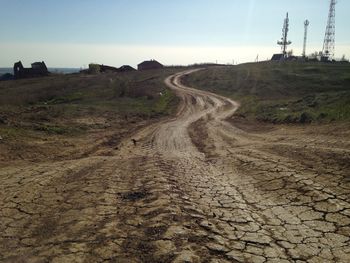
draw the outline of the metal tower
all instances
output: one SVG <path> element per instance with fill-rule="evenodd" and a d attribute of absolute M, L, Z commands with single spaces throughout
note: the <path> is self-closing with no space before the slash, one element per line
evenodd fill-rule
<path fill-rule="evenodd" d="M 307 41 L 308 27 L 310 23 L 309 20 L 305 20 L 304 23 L 304 36 L 303 51 L 302 56 L 305 57 L 306 55 L 306 47 Z"/>
<path fill-rule="evenodd" d="M 282 52 L 284 57 L 286 57 L 286 53 L 287 46 L 291 44 L 293 42 L 289 41 L 288 40 L 289 22 L 289 21 L 288 12 L 285 19 L 282 31 L 282 36 L 281 41 L 278 41 L 277 44 L 281 46 Z"/>
<path fill-rule="evenodd" d="M 335 10 L 336 0 L 331 0 L 330 3 L 330 7 L 329 12 L 324 41 L 321 60 L 325 61 L 329 61 L 333 59 L 334 58 L 335 42 Z"/>

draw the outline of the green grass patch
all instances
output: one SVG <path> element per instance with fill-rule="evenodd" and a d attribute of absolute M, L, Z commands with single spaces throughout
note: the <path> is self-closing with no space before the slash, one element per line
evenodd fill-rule
<path fill-rule="evenodd" d="M 177 72 L 182 69 L 163 69 L 139 72 L 111 73 L 91 75 L 81 74 L 50 76 L 50 77 L 0 82 L 0 128 L 5 125 L 13 127 L 21 127 L 39 132 L 44 132 L 48 134 L 69 135 L 81 132 L 81 127 L 74 123 L 76 118 L 109 116 L 114 117 L 130 115 L 146 119 L 172 114 L 177 107 L 177 97 L 165 86 L 164 79 L 168 76 Z M 2 118 L 6 119 L 7 124 L 1 122 Z M 65 125 L 71 122 L 71 126 Z"/>
<path fill-rule="evenodd" d="M 0 126 L 0 135 L 4 140 L 11 139 L 15 139 L 26 136 L 28 135 L 25 129 L 17 127 L 6 126 L 2 126 L 1 128 Z"/>
<path fill-rule="evenodd" d="M 174 92 L 168 89 L 167 89 L 162 92 L 160 97 L 159 97 L 152 110 L 154 112 L 157 114 L 166 115 L 172 114 L 174 111 L 178 101 L 178 99 L 174 93 Z"/>
<path fill-rule="evenodd" d="M 44 132 L 50 135 L 76 135 L 80 134 L 84 131 L 87 130 L 82 127 L 81 127 L 61 126 L 57 125 L 39 124 L 41 125 L 36 125 L 34 126 L 34 130 Z"/>
<path fill-rule="evenodd" d="M 342 121 L 350 121 L 349 109 L 350 101 L 350 84 L 349 80 L 350 70 L 350 64 L 310 63 L 287 62 L 283 63 L 265 62 L 267 63 L 251 63 L 234 66 L 211 68 L 189 75 L 185 80 L 186 84 L 197 88 L 206 90 L 230 97 L 241 102 L 241 107 L 237 113 L 247 118 L 277 123 L 302 123 L 319 122 Z"/>

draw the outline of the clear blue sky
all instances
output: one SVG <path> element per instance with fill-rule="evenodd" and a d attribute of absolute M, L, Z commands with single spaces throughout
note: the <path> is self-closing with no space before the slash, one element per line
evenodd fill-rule
<path fill-rule="evenodd" d="M 216 59 L 223 63 L 235 61 L 243 62 L 254 59 L 259 52 L 263 56 L 268 56 L 270 52 L 279 52 L 278 46 L 274 44 L 281 36 L 281 28 L 286 11 L 290 13 L 290 38 L 293 42 L 291 48 L 297 53 L 302 48 L 303 32 L 303 22 L 306 18 L 310 20 L 309 45 L 309 52 L 322 49 L 323 40 L 330 0 L 175 0 L 59 0 L 0 0 L 0 66 L 11 66 L 15 60 L 21 59 L 27 64 L 34 60 L 47 60 L 51 66 L 81 66 L 93 61 L 112 65 L 135 64 L 139 60 L 153 58 L 160 59 L 166 64 L 182 64 L 208 61 Z M 339 0 L 337 6 L 336 30 L 337 56 L 350 55 L 349 18 L 350 0 Z"/>

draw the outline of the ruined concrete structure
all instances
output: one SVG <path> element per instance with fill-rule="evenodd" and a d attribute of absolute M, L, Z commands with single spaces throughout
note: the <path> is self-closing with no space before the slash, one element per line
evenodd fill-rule
<path fill-rule="evenodd" d="M 24 68 L 22 63 L 21 61 L 14 63 L 14 75 L 15 79 L 29 78 L 46 76 L 50 73 L 49 72 L 47 68 L 45 63 L 43 61 L 41 62 L 36 62 L 31 64 L 31 68 Z"/>
<path fill-rule="evenodd" d="M 138 70 L 142 70 L 159 69 L 164 68 L 164 66 L 162 64 L 155 60 L 151 60 L 149 61 L 145 61 L 139 64 L 138 66 Z"/>

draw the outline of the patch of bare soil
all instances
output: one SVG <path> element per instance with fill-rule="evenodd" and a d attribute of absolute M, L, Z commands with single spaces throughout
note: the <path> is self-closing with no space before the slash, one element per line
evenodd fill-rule
<path fill-rule="evenodd" d="M 242 117 L 234 115 L 229 118 L 226 120 L 232 124 L 236 127 L 242 130 L 247 132 L 258 133 L 267 132 L 276 129 L 276 126 L 273 124 L 259 121 L 255 120 L 249 120 L 243 117 Z"/>
<path fill-rule="evenodd" d="M 3 166 L 11 166 L 18 162 L 24 163 L 29 162 L 62 161 L 83 158 L 93 155 L 111 155 L 116 150 L 118 150 L 120 142 L 126 137 L 131 135 L 141 128 L 155 121 L 144 119 L 137 117 L 130 117 L 126 120 L 123 116 L 114 116 L 114 119 L 102 117 L 95 117 L 81 118 L 74 120 L 56 120 L 56 123 L 65 123 L 67 127 L 70 127 L 70 123 L 74 122 L 73 127 L 79 124 L 84 130 L 75 134 L 50 134 L 46 132 L 30 132 L 30 134 L 17 135 L 0 141 L 0 164 Z"/>

